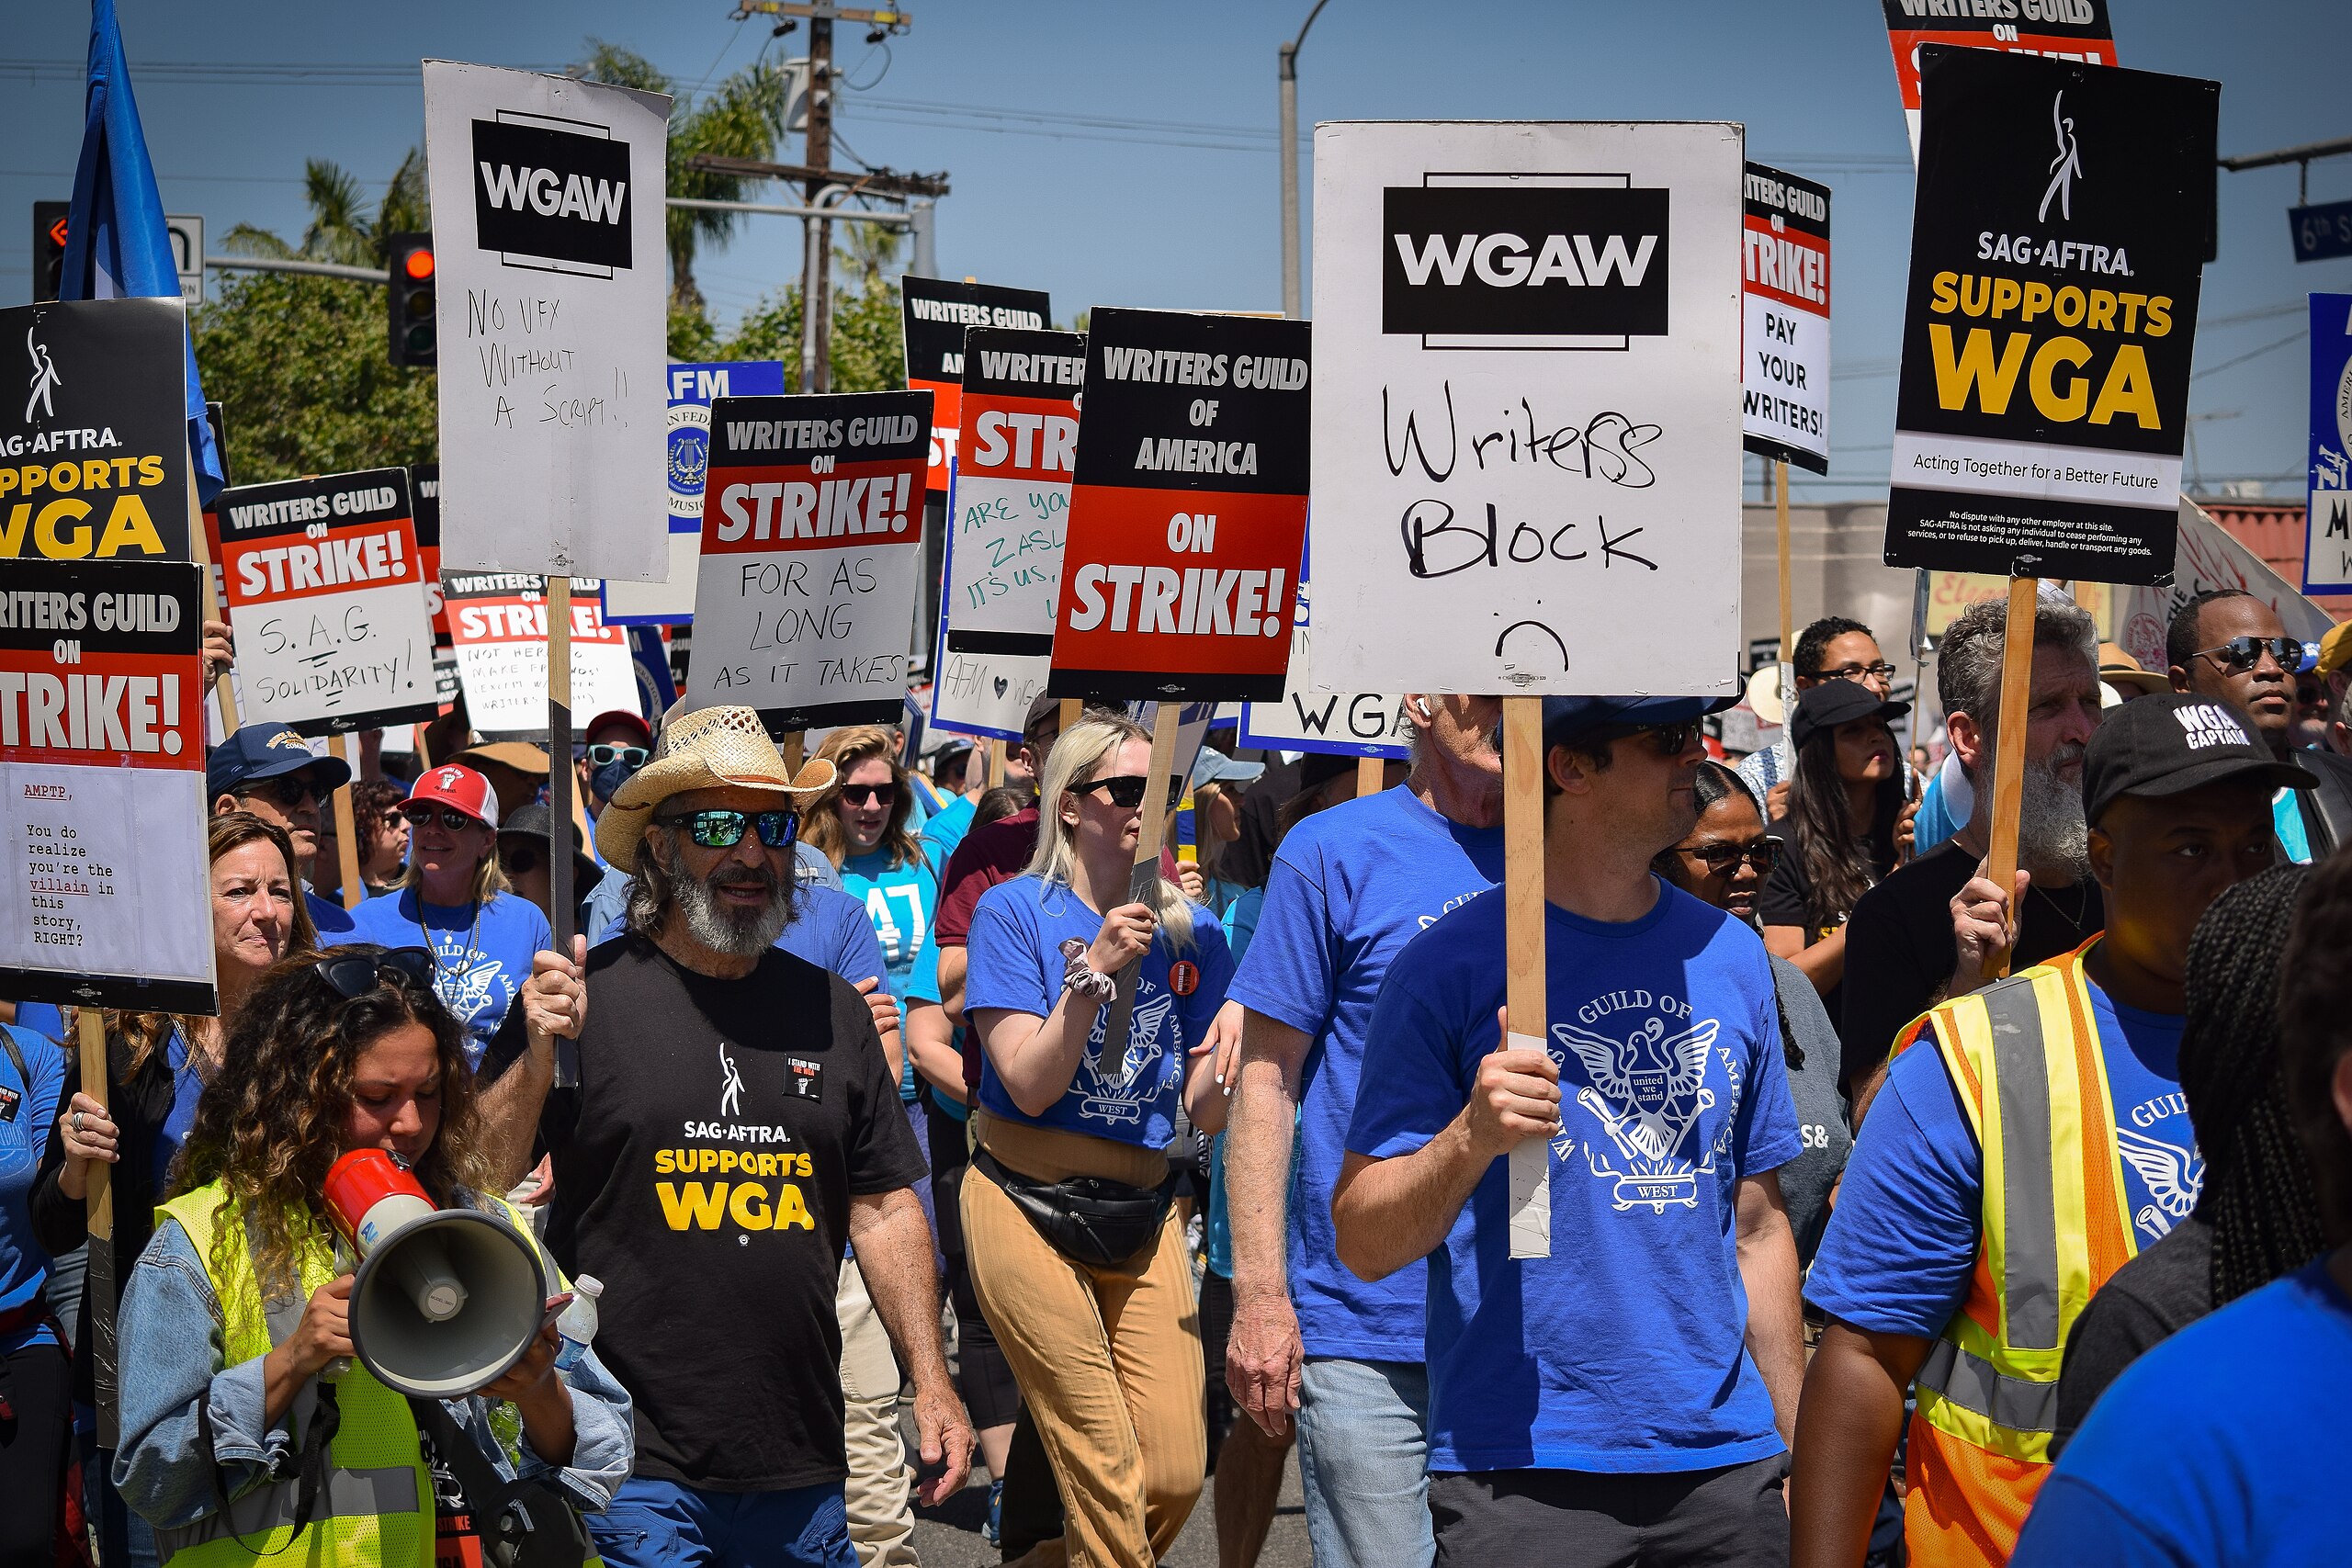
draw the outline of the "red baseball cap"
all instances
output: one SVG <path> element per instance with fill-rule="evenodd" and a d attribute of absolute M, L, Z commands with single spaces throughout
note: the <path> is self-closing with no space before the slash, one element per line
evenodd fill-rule
<path fill-rule="evenodd" d="M 498 823 L 498 802 L 487 777 L 478 771 L 459 764 L 447 763 L 429 768 L 418 778 L 398 809 L 404 811 L 411 806 L 420 803 L 443 805 L 457 809 L 495 829 Z"/>
<path fill-rule="evenodd" d="M 650 748 L 653 742 L 652 730 L 643 716 L 635 710 L 615 709 L 598 714 L 580 733 L 583 737 L 593 736 L 608 724 L 621 724 L 630 727 L 639 737 L 639 744 Z"/>

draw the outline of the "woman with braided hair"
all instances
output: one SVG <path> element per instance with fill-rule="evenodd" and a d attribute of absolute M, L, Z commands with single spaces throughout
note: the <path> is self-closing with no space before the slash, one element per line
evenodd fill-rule
<path fill-rule="evenodd" d="M 2178 1056 L 2180 1085 L 2202 1160 L 2201 1187 L 2194 1188 L 2195 1208 L 2163 1238 L 2115 1273 L 2076 1321 L 2066 1348 L 2052 1450 L 2059 1452 L 2107 1387 L 2141 1354 L 2189 1323 L 2309 1262 L 2325 1247 L 2310 1168 L 2288 1111 L 2280 1066 L 2278 1001 L 2282 959 L 2310 868 L 2283 864 L 2223 892 L 2199 921 L 2188 953 L 2186 1020 Z"/>

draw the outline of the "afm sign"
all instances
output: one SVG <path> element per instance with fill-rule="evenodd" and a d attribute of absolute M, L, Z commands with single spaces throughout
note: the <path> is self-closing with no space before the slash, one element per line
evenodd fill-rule
<path fill-rule="evenodd" d="M 1996 321 L 2014 320 L 2018 328 L 1997 336 L 1996 329 L 1933 321 L 1927 325 L 1939 407 L 2005 415 L 2021 380 L 2035 409 L 2050 422 L 2109 424 L 2122 417 L 2135 420 L 2142 429 L 2161 429 L 2161 418 L 2144 348 L 2132 338 L 2165 338 L 2173 329 L 2170 297 L 2068 285 L 2054 289 L 2041 281 L 1939 272 L 1931 282 L 1930 313 Z M 2063 330 L 2036 339 L 2034 322 L 2122 339 L 2103 355 L 2072 330 Z"/>

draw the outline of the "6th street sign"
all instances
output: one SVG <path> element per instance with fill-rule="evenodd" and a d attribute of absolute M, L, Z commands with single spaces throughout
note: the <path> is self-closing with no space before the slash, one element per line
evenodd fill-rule
<path fill-rule="evenodd" d="M 2352 256 L 2352 200 L 2289 209 L 2291 238 L 2298 263 Z"/>

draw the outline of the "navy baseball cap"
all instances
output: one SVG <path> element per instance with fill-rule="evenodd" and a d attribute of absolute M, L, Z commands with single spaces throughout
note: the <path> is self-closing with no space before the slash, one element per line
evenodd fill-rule
<path fill-rule="evenodd" d="M 1801 750 L 1814 734 L 1860 719 L 1876 717 L 1891 725 L 1911 710 L 1908 703 L 1883 699 L 1868 687 L 1856 681 L 1831 678 L 1801 693 L 1790 726 L 1791 743 Z"/>
<path fill-rule="evenodd" d="M 206 774 L 208 800 L 232 794 L 251 782 L 310 769 L 321 797 L 348 783 L 353 773 L 349 765 L 337 756 L 313 753 L 302 738 L 286 725 L 253 724 L 244 726 L 210 750 L 207 757 Z"/>
<path fill-rule="evenodd" d="M 1664 696 L 1594 696 L 1548 697 L 1544 700 L 1544 744 L 1545 749 L 1576 742 L 1601 730 L 1662 727 L 1690 722 L 1728 709 L 1740 701 L 1740 693 L 1718 697 Z"/>

